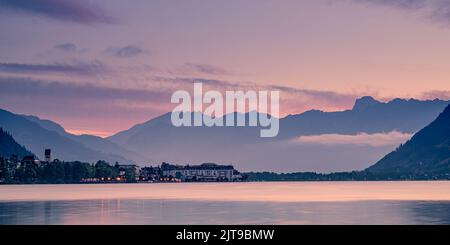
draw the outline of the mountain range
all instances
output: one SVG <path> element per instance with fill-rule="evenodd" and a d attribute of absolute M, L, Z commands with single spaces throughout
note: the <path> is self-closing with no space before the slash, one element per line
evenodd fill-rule
<path fill-rule="evenodd" d="M 308 135 L 327 134 L 331 133 L 338 134 L 357 134 L 362 132 L 370 134 L 375 133 L 397 131 L 407 133 L 412 133 L 416 132 L 435 119 L 444 109 L 450 102 L 436 99 L 435 100 L 395 99 L 385 103 L 376 100 L 368 95 L 357 100 L 351 110 L 332 112 L 326 112 L 315 110 L 308 111 L 302 114 L 286 116 L 280 123 L 281 132 L 281 137 L 294 137 L 302 135 Z"/>
<path fill-rule="evenodd" d="M 167 161 L 181 163 L 195 163 L 207 161 L 231 163 L 245 170 L 298 171 L 311 171 L 326 172 L 335 171 L 360 170 L 365 168 L 396 147 L 398 145 L 384 145 L 377 147 L 362 145 L 341 144 L 337 145 L 321 144 L 298 144 L 295 140 L 302 136 L 309 136 L 329 134 L 350 135 L 398 132 L 406 134 L 411 134 L 419 130 L 436 118 L 449 102 L 441 100 L 429 100 L 425 101 L 396 99 L 385 103 L 376 100 L 371 97 L 363 97 L 355 101 L 354 107 L 350 110 L 331 112 L 326 112 L 314 110 L 295 115 L 290 115 L 280 119 L 280 134 L 275 138 L 259 138 L 259 128 L 245 127 L 184 127 L 176 128 L 171 125 L 170 113 L 161 116 L 118 133 L 108 138 L 111 141 L 159 161 Z"/>
<path fill-rule="evenodd" d="M 19 115 L 0 109 L 0 127 L 7 131 L 13 136 L 16 141 L 37 155 L 42 157 L 45 149 L 48 148 L 52 149 L 54 158 L 70 161 L 75 160 L 91 162 L 95 162 L 100 159 L 114 162 L 145 161 L 145 158 L 140 158 L 138 153 L 135 153 L 107 140 L 100 137 L 88 135 L 74 135 L 66 132 L 63 127 L 56 123 L 49 120 L 42 120 L 34 116 Z"/>
<path fill-rule="evenodd" d="M 356 100 L 354 107 L 344 111 L 328 112 L 313 110 L 298 114 L 290 115 L 280 119 L 280 134 L 274 138 L 259 138 L 260 127 L 174 127 L 171 122 L 169 113 L 137 125 L 106 138 L 89 135 L 74 135 L 69 133 L 59 124 L 33 116 L 15 114 L 4 110 L 0 110 L 0 127 L 11 133 L 18 143 L 41 157 L 45 148 L 51 148 L 54 156 L 63 160 L 78 160 L 92 162 L 102 159 L 112 162 L 133 162 L 141 164 L 158 164 L 163 161 L 184 164 L 211 162 L 231 164 L 244 171 L 252 170 L 287 171 L 311 171 L 326 172 L 364 169 L 398 146 L 394 143 L 376 146 L 365 144 L 334 144 L 327 142 L 317 144 L 304 143 L 303 137 L 328 135 L 337 136 L 341 135 L 359 137 L 373 134 L 382 136 L 391 132 L 408 135 L 415 133 L 434 120 L 450 101 L 438 100 L 395 99 L 388 102 L 381 102 L 367 96 Z"/>

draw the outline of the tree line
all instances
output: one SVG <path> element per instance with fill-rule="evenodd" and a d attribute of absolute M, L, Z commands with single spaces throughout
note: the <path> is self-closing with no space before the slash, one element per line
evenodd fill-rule
<path fill-rule="evenodd" d="M 398 180 L 450 180 L 450 174 L 447 172 L 411 172 L 407 173 L 397 172 L 381 172 L 359 171 L 354 171 L 350 172 L 340 172 L 325 174 L 321 173 L 309 172 L 281 173 L 267 172 L 248 172 L 244 174 L 247 176 L 247 181 L 323 181 L 375 181 Z"/>
<path fill-rule="evenodd" d="M 100 181 L 103 182 L 114 181 L 118 178 L 120 173 L 118 164 L 112 165 L 105 161 L 99 161 L 94 164 L 76 161 L 72 162 L 66 162 L 56 161 L 37 164 L 34 162 L 22 162 L 19 164 L 0 159 L 0 178 L 6 184 L 22 183 L 63 184 Z M 127 169 L 125 172 L 125 181 L 130 182 L 135 182 L 135 172 Z"/>

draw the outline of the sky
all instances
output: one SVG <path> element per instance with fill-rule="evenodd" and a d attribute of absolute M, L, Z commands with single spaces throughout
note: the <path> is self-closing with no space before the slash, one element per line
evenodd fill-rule
<path fill-rule="evenodd" d="M 193 82 L 203 82 L 207 89 L 224 90 L 280 90 L 280 115 L 299 113 L 311 109 L 330 111 L 351 108 L 356 98 L 367 95 L 386 101 L 393 98 L 450 99 L 450 0 L 230 0 L 226 1 L 210 0 L 93 0 L 0 0 L 0 108 L 23 114 L 30 114 L 58 122 L 69 131 L 78 134 L 84 133 L 107 136 L 170 111 L 173 106 L 170 102 L 170 95 L 177 89 L 193 90 Z"/>

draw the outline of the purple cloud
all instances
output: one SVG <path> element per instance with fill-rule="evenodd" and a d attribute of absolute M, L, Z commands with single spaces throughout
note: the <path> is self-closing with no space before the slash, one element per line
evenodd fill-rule
<path fill-rule="evenodd" d="M 28 0 L 0 0 L 0 7 L 11 11 L 20 12 L 42 16 L 58 20 L 87 24 L 102 23 L 111 24 L 116 23 L 115 18 L 108 16 L 100 7 L 85 0 L 34 0 L 32 1 Z"/>
<path fill-rule="evenodd" d="M 436 1 L 434 7 L 429 15 L 430 19 L 434 20 L 432 21 L 437 21 L 438 23 L 442 23 L 450 25 L 450 1 L 448 0 L 439 0 L 441 1 Z"/>
<path fill-rule="evenodd" d="M 90 63 L 82 62 L 78 62 L 70 64 L 63 64 L 59 63 L 51 64 L 37 64 L 15 63 L 0 63 L 0 72 L 7 73 L 30 74 L 45 74 L 52 73 L 69 74 L 88 75 L 92 75 L 106 72 L 106 68 L 99 62 L 97 61 Z"/>
<path fill-rule="evenodd" d="M 145 121 L 151 118 L 158 116 L 171 110 L 171 105 L 165 102 L 170 100 L 170 93 L 166 91 L 122 88 L 115 88 L 99 86 L 91 83 L 86 83 L 82 84 L 65 82 L 47 81 L 28 78 L 6 77 L 0 77 L 0 108 L 12 111 L 16 113 L 37 115 L 43 118 L 48 118 L 57 121 L 63 125 L 68 129 L 90 129 L 94 131 L 100 131 L 111 134 L 120 130 L 130 127 L 140 121 Z"/>
<path fill-rule="evenodd" d="M 123 88 L 125 89 L 98 86 L 88 83 L 80 84 L 64 82 L 48 81 L 26 78 L 0 77 L 0 94 L 3 96 L 9 95 L 30 96 L 43 96 L 47 97 L 50 93 L 52 98 L 69 98 L 79 99 L 112 100 L 118 99 L 142 101 L 160 101 L 164 99 L 170 102 L 170 94 L 167 92 L 154 91 L 139 89 L 135 89 Z"/>
<path fill-rule="evenodd" d="M 199 64 L 187 62 L 188 63 L 185 63 L 183 67 L 191 71 L 209 75 L 231 75 L 232 73 L 227 70 L 223 68 L 211 65 L 203 64 Z"/>
<path fill-rule="evenodd" d="M 78 51 L 78 47 L 75 44 L 71 43 L 63 43 L 65 44 L 61 44 L 54 46 L 54 48 L 65 52 L 74 52 Z"/>
<path fill-rule="evenodd" d="M 106 51 L 112 55 L 119 58 L 129 58 L 137 56 L 147 52 L 143 49 L 137 46 L 131 45 L 127 45 L 127 46 L 115 48 L 108 48 Z"/>
<path fill-rule="evenodd" d="M 233 90 L 267 90 L 271 91 L 276 90 L 281 92 L 282 114 L 291 113 L 297 113 L 316 108 L 322 108 L 325 110 L 335 110 L 351 108 L 354 103 L 356 98 L 361 96 L 361 94 L 349 94 L 330 91 L 325 91 L 306 89 L 301 89 L 292 87 L 277 85 L 263 85 L 252 82 L 238 82 L 200 78 L 179 78 L 157 77 L 153 77 L 154 81 L 162 83 L 167 86 L 172 86 L 178 89 L 185 89 L 189 91 L 192 89 L 192 83 L 197 82 L 203 83 L 206 89 L 215 89 L 220 91 Z"/>
<path fill-rule="evenodd" d="M 361 3 L 365 3 L 383 5 L 391 7 L 402 8 L 400 9 L 414 10 L 421 9 L 427 6 L 427 0 L 353 0 L 354 2 Z"/>
<path fill-rule="evenodd" d="M 371 4 L 397 8 L 402 10 L 418 12 L 422 14 L 428 19 L 436 23 L 450 25 L 450 0 L 352 0 L 353 2 L 358 3 Z"/>

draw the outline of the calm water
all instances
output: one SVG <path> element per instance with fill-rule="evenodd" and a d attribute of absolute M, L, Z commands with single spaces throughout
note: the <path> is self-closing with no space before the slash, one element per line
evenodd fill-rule
<path fill-rule="evenodd" d="M 297 182 L 288 182 L 274 183 L 222 183 L 148 184 L 64 185 L 26 185 L 0 186 L 0 224 L 450 224 L 450 182 L 315 182 L 311 183 Z"/>

